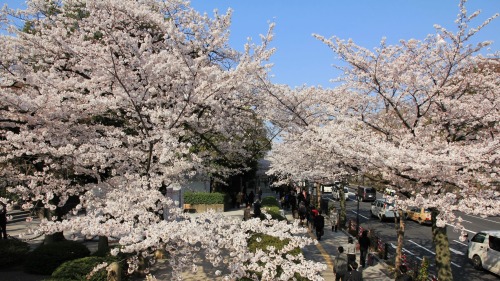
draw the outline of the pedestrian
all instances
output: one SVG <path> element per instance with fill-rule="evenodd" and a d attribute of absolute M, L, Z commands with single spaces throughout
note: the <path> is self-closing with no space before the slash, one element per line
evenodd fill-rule
<path fill-rule="evenodd" d="M 354 241 L 352 237 L 348 237 L 348 244 L 345 245 L 345 250 L 347 255 L 348 269 L 346 270 L 350 271 L 351 269 L 351 265 L 355 262 L 356 258 L 356 247 L 353 241 Z"/>
<path fill-rule="evenodd" d="M 250 203 L 249 205 L 247 202 L 246 207 L 244 211 L 244 215 L 243 219 L 246 221 L 250 219 L 252 216 L 251 212 Z"/>
<path fill-rule="evenodd" d="M 254 203 L 254 217 L 256 218 L 260 218 L 261 212 L 261 203 L 259 199 L 257 199 Z"/>
<path fill-rule="evenodd" d="M 351 271 L 348 271 L 346 275 L 346 281 L 363 281 L 362 273 L 358 271 L 357 272 L 358 266 L 359 265 L 355 262 L 351 264 Z"/>
<path fill-rule="evenodd" d="M 258 197 L 259 201 L 262 200 L 262 196 L 263 192 L 261 188 L 259 188 L 258 191 Z"/>
<path fill-rule="evenodd" d="M 347 257 L 344 253 L 344 250 L 342 246 L 338 246 L 338 251 L 339 253 L 335 259 L 335 263 L 333 268 L 333 272 L 335 275 L 335 281 L 346 281 L 345 276 L 347 272 Z"/>
<path fill-rule="evenodd" d="M 333 207 L 330 212 L 330 217 L 329 215 L 331 226 L 332 224 L 332 231 L 337 232 L 338 227 L 339 215 L 337 210 L 336 207 Z"/>
<path fill-rule="evenodd" d="M 249 191 L 251 192 L 249 193 L 247 199 L 248 197 L 248 202 L 246 203 L 252 204 L 254 203 L 255 195 L 253 191 Z"/>
<path fill-rule="evenodd" d="M 360 252 L 360 264 L 363 269 L 366 265 L 366 258 L 368 251 L 369 248 L 371 244 L 370 238 L 368 236 L 368 232 L 369 231 L 365 230 L 362 232 L 362 236 L 359 238 Z"/>
<path fill-rule="evenodd" d="M 299 204 L 298 212 L 300 221 L 300 223 L 303 227 L 304 225 L 304 220 L 306 219 L 306 215 L 307 211 L 305 204 L 302 200 Z"/>
<path fill-rule="evenodd" d="M 316 231 L 316 234 L 317 240 L 321 240 L 321 237 L 324 233 L 324 218 L 322 214 L 321 209 L 318 214 L 314 219 L 314 223 Z"/>
<path fill-rule="evenodd" d="M 5 203 L 1 201 L 0 202 L 0 230 L 3 237 L 3 239 L 8 239 L 6 226 L 7 222 L 7 207 Z"/>
<path fill-rule="evenodd" d="M 311 229 L 313 229 L 315 227 L 314 222 L 315 217 L 319 214 L 318 210 L 313 206 L 311 206 L 308 213 L 307 214 L 308 227 Z"/>
<path fill-rule="evenodd" d="M 239 209 L 243 200 L 243 196 L 244 198 L 242 191 L 239 191 L 236 198 L 237 206 L 238 210 Z"/>

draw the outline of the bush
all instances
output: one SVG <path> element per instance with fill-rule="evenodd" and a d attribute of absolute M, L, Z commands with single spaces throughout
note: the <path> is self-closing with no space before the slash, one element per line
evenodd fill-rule
<path fill-rule="evenodd" d="M 272 196 L 269 196 L 264 198 L 263 197 L 261 205 L 266 207 L 269 206 L 269 207 L 273 206 L 278 207 L 279 210 L 280 205 L 276 198 Z"/>
<path fill-rule="evenodd" d="M 110 264 L 115 261 L 117 261 L 117 259 L 113 257 L 102 257 L 90 256 L 92 257 L 87 257 L 73 260 L 65 262 L 55 270 L 52 274 L 51 278 L 44 280 L 47 281 L 67 281 L 65 280 L 83 281 L 87 280 L 94 281 L 107 281 L 107 272 L 105 268 L 100 269 L 100 270 L 93 274 L 91 278 L 87 279 L 87 275 L 98 265 L 104 262 Z"/>
<path fill-rule="evenodd" d="M 280 221 L 286 220 L 286 218 L 281 215 L 279 207 L 273 206 L 269 207 L 263 207 L 263 209 L 265 209 L 268 214 L 270 214 L 272 219 Z M 265 219 L 265 215 L 263 214 L 261 214 L 261 219 Z"/>
<path fill-rule="evenodd" d="M 227 201 L 226 198 L 226 194 L 222 193 L 217 193 L 197 192 L 186 192 L 184 195 L 184 203 L 187 204 L 223 204 Z"/>
<path fill-rule="evenodd" d="M 29 250 L 29 244 L 20 240 L 16 239 L 0 239 L 0 267 L 9 267 L 13 265 L 21 263 L 25 258 Z"/>
<path fill-rule="evenodd" d="M 52 272 L 64 262 L 89 256 L 90 252 L 86 246 L 79 242 L 73 241 L 61 241 L 39 246 L 31 253 L 27 257 L 25 265 L 25 271 L 29 273 L 48 275 L 52 274 Z"/>

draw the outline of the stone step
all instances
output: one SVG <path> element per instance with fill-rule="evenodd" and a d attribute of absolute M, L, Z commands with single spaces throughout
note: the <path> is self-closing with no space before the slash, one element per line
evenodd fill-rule
<path fill-rule="evenodd" d="M 14 211 L 9 211 L 7 214 L 8 219 L 7 224 L 16 222 L 25 221 L 27 218 L 32 217 L 30 218 L 35 218 L 35 217 L 30 211 L 18 210 L 12 210 Z"/>

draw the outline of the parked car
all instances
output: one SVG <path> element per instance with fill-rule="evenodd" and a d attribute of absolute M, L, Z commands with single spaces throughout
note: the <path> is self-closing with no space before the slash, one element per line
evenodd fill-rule
<path fill-rule="evenodd" d="M 359 201 L 375 201 L 376 199 L 376 192 L 375 188 L 371 187 L 368 187 L 360 186 L 357 189 L 357 197 Z"/>
<path fill-rule="evenodd" d="M 428 225 L 432 224 L 431 219 L 431 211 L 432 210 L 421 207 L 411 207 L 410 209 L 406 210 L 406 219 L 415 221 L 422 225 L 423 224 L 428 224 Z"/>
<path fill-rule="evenodd" d="M 489 231 L 483 231 L 479 232 L 470 239 L 467 252 L 468 258 L 472 261 L 474 268 L 479 269 L 484 269 L 489 271 L 495 274 L 500 274 L 500 230 L 493 230 Z"/>
<path fill-rule="evenodd" d="M 399 218 L 399 214 L 392 203 L 388 203 L 385 199 L 376 199 L 371 205 L 371 215 L 380 219 L 380 221 L 384 221 L 388 219 L 390 219 Z"/>

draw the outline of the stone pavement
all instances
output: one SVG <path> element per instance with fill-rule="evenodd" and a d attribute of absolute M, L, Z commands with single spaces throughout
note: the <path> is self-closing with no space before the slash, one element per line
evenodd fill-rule
<path fill-rule="evenodd" d="M 306 258 L 319 262 L 326 263 L 328 266 L 327 270 L 321 273 L 325 280 L 334 280 L 333 267 L 333 260 L 337 253 L 337 246 L 347 244 L 348 234 L 341 231 L 335 232 L 331 232 L 331 227 L 326 221 L 325 234 L 317 245 L 310 245 L 302 249 Z M 388 275 L 388 269 L 382 261 L 375 259 L 375 263 L 371 266 L 366 267 L 363 271 L 364 280 L 382 281 L 393 280 Z M 4 281 L 40 281 L 47 278 L 47 276 L 33 275 L 24 273 L 21 268 L 12 268 L 14 269 L 0 270 L 0 280 Z M 182 274 L 183 278 L 188 281 L 211 280 L 222 280 L 222 278 L 216 276 L 215 271 L 201 261 L 198 265 L 196 273 L 189 271 Z M 30 223 L 22 222 L 9 223 L 7 227 L 9 235 L 16 237 L 23 233 L 26 228 L 30 226 L 33 227 L 37 224 L 36 220 Z M 150 272 L 159 280 L 170 280 L 171 276 L 165 265 L 160 260 Z M 42 243 L 44 237 L 34 237 L 27 236 L 23 239 L 35 238 L 28 241 L 33 249 Z M 241 209 L 224 212 L 226 216 L 236 216 L 242 219 L 243 215 L 243 207 Z M 91 251 L 95 251 L 97 247 L 97 241 L 89 240 L 81 240 Z M 288 220 L 294 220 L 290 212 L 284 212 Z M 132 280 L 145 280 L 142 276 Z M 309 235 L 314 238 L 314 234 L 309 231 Z M 359 253 L 356 261 L 359 263 Z"/>

